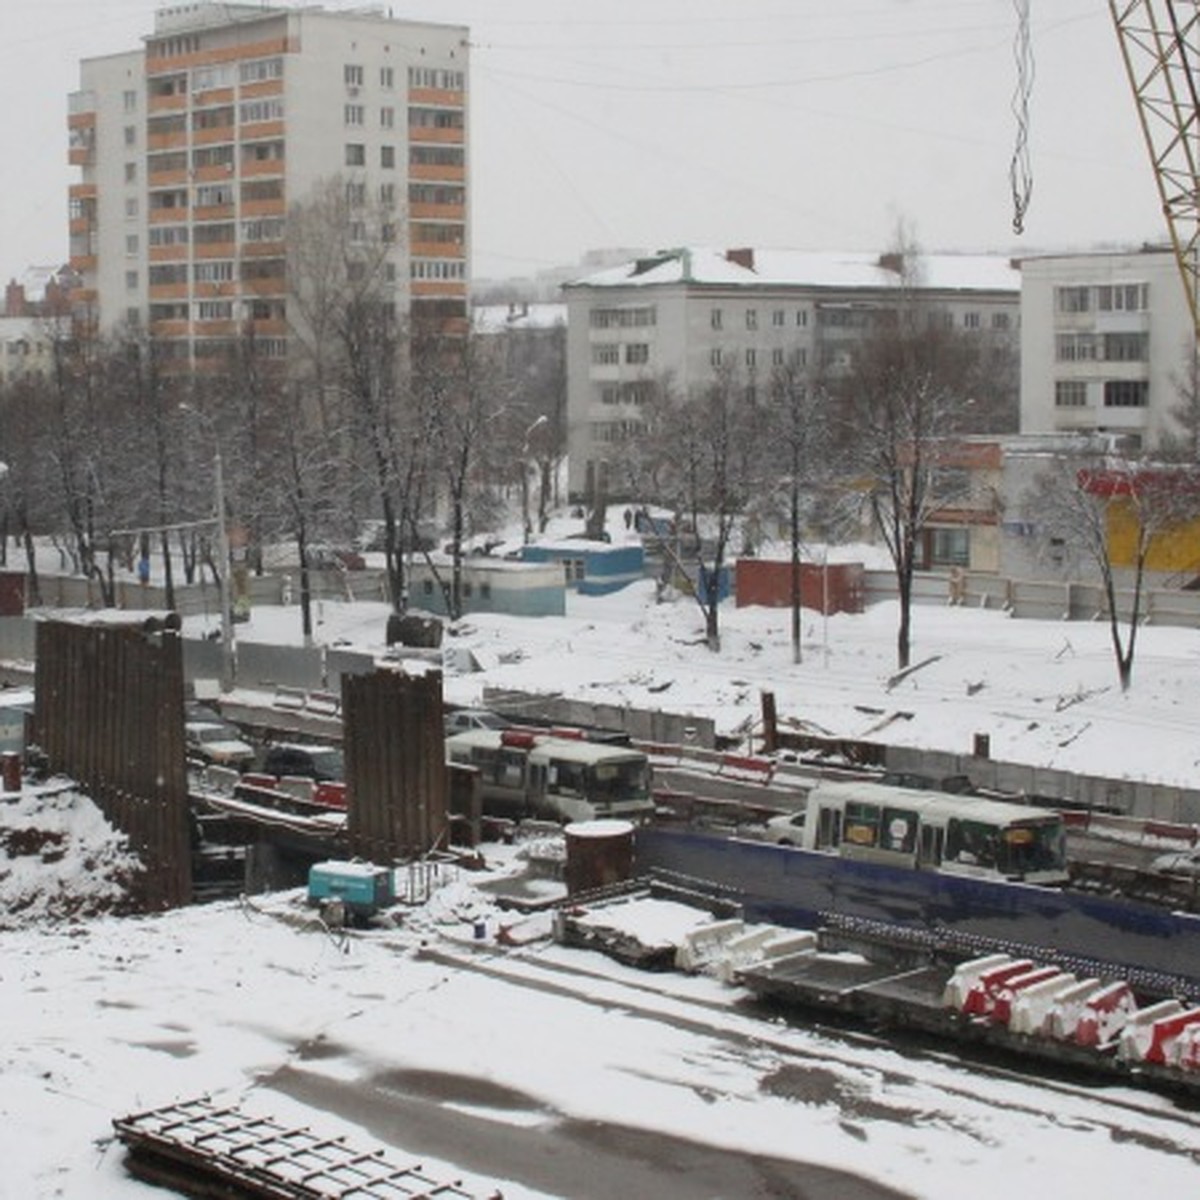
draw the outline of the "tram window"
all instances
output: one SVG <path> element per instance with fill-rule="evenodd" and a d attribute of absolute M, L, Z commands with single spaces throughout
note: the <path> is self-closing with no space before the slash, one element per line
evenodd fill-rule
<path fill-rule="evenodd" d="M 881 810 L 877 805 L 859 802 L 846 803 L 843 838 L 846 842 L 862 847 L 872 847 L 879 844 Z"/>
<path fill-rule="evenodd" d="M 880 846 L 884 849 L 910 855 L 915 851 L 918 826 L 918 817 L 914 811 L 895 808 L 884 808 L 880 830 Z"/>
<path fill-rule="evenodd" d="M 922 825 L 920 833 L 920 840 L 921 844 L 920 859 L 922 864 L 930 866 L 939 866 L 942 860 L 945 833 L 940 827 L 929 825 Z"/>
<path fill-rule="evenodd" d="M 948 822 L 946 841 L 945 858 L 950 861 L 991 868 L 996 866 L 996 845 L 997 831 L 994 826 L 980 822 L 953 818 Z"/>
<path fill-rule="evenodd" d="M 841 812 L 835 808 L 822 806 L 818 811 L 816 849 L 835 849 L 841 844 Z"/>

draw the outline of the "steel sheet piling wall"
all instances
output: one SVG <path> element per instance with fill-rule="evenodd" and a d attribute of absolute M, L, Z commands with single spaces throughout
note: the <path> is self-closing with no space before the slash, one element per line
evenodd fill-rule
<path fill-rule="evenodd" d="M 445 840 L 447 828 L 447 784 L 443 724 L 442 674 L 436 671 L 410 676 L 395 670 L 379 670 L 367 675 L 342 676 L 342 703 L 344 718 L 344 745 L 349 803 L 349 834 L 352 853 L 379 865 L 422 855 Z"/>
<path fill-rule="evenodd" d="M 145 908 L 156 909 L 188 903 L 191 898 L 191 872 L 183 722 L 184 699 L 181 642 L 169 619 L 132 625 L 49 622 L 38 623 L 34 726 L 39 745 L 46 754 L 51 769 L 73 778 L 127 837 L 147 868 L 139 899 Z"/>

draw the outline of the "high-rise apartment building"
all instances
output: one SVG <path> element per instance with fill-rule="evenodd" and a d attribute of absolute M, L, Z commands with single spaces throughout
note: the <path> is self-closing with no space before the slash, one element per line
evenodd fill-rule
<path fill-rule="evenodd" d="M 386 279 L 394 284 L 397 311 L 443 324 L 465 321 L 468 266 L 467 100 L 468 36 L 466 28 L 399 21 L 375 9 L 346 12 L 201 2 L 160 9 L 141 49 L 82 61 L 79 90 L 69 98 L 70 159 L 82 172 L 70 191 L 70 263 L 83 279 L 79 296 L 105 331 L 132 321 L 149 330 L 170 357 L 198 366 L 227 354 L 234 341 L 250 332 L 258 354 L 283 359 L 288 347 L 287 211 L 331 179 L 345 192 L 348 228 L 339 233 L 354 242 L 354 210 L 394 209 L 397 223 L 387 251 Z"/>

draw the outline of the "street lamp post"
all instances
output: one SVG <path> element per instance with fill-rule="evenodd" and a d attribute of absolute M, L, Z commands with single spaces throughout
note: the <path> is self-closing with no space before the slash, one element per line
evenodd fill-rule
<path fill-rule="evenodd" d="M 549 417 L 541 413 L 526 429 L 520 453 L 521 495 L 523 526 L 523 542 L 527 545 L 532 539 L 532 523 L 529 511 L 529 463 L 527 457 L 529 453 L 531 439 L 534 431 L 547 422 Z"/>
<path fill-rule="evenodd" d="M 229 692 L 233 688 L 234 674 L 232 615 L 231 609 L 232 601 L 230 582 L 231 559 L 226 518 L 222 455 L 218 444 L 214 453 L 214 474 L 218 551 L 220 566 L 218 581 L 221 613 L 221 673 L 220 686 L 222 692 Z"/>

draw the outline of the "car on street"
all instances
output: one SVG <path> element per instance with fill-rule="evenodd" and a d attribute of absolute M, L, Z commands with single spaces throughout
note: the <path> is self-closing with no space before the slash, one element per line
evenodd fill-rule
<path fill-rule="evenodd" d="M 191 760 L 205 764 L 226 767 L 243 772 L 252 765 L 256 756 L 254 747 L 244 740 L 235 727 L 220 721 L 210 720 L 187 720 L 184 727 L 186 755 Z"/>
<path fill-rule="evenodd" d="M 445 714 L 444 723 L 446 736 L 473 730 L 502 730 L 512 727 L 512 722 L 496 713 L 485 709 L 456 709 Z"/>
<path fill-rule="evenodd" d="M 796 812 L 781 814 L 767 820 L 763 840 L 780 846 L 794 846 L 802 844 L 806 813 L 804 809 Z"/>
<path fill-rule="evenodd" d="M 262 773 L 280 778 L 291 777 L 309 778 L 317 782 L 339 782 L 345 780 L 345 770 L 342 750 L 338 746 L 293 742 L 277 742 L 268 746 L 264 752 L 259 768 Z"/>
<path fill-rule="evenodd" d="M 1151 869 L 1157 872 L 1168 874 L 1196 876 L 1200 875 L 1200 847 L 1186 850 L 1170 851 L 1157 856 L 1151 862 Z"/>

